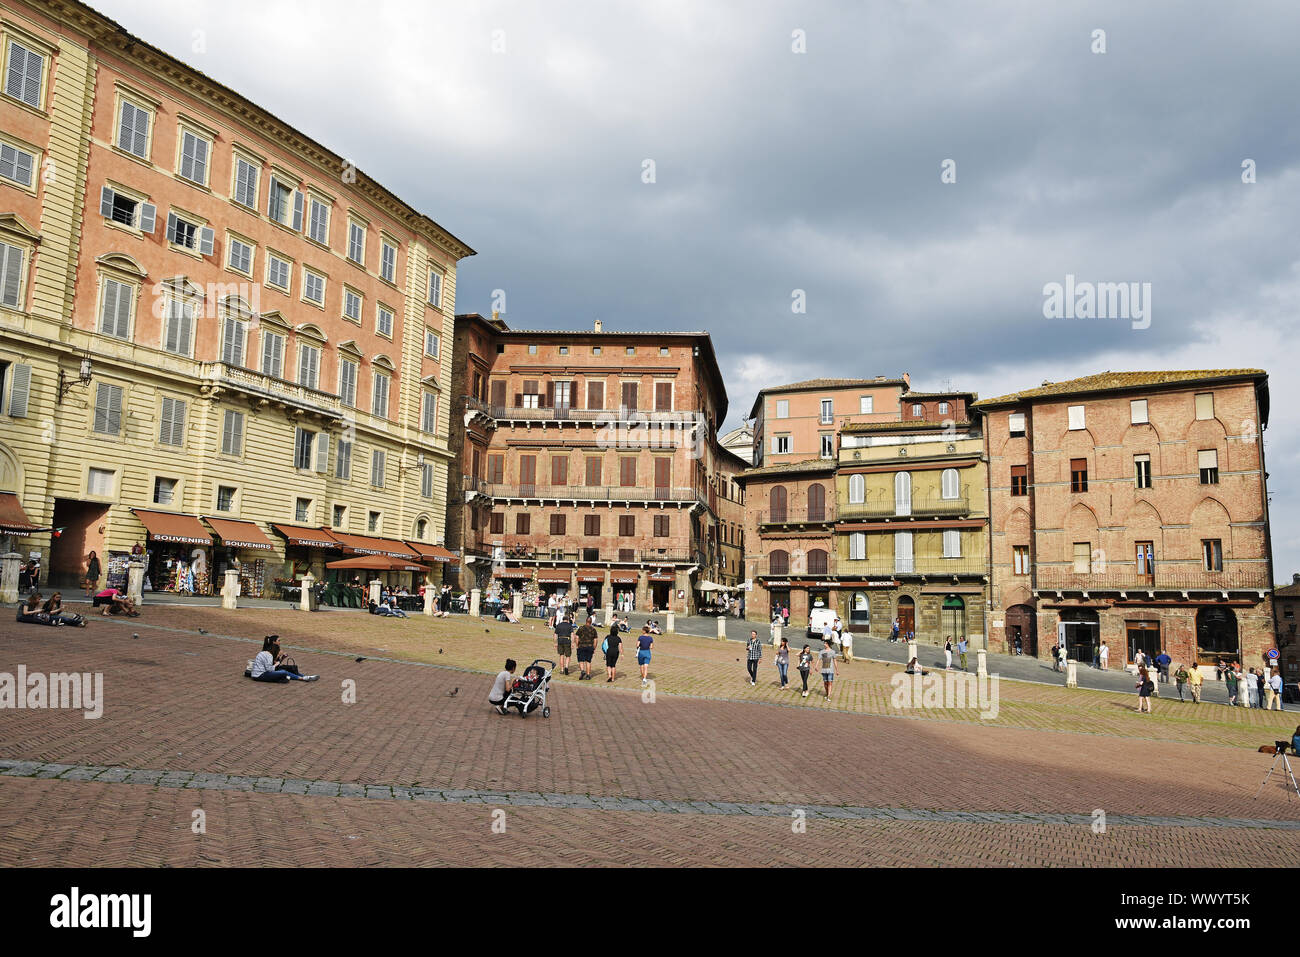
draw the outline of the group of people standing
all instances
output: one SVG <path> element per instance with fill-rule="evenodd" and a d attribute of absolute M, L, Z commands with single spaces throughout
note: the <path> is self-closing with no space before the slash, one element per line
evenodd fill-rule
<path fill-rule="evenodd" d="M 815 655 L 806 643 L 797 657 L 797 667 L 802 680 L 802 697 L 808 697 L 808 678 L 815 658 L 819 662 L 826 700 L 831 697 L 833 683 L 838 673 L 835 649 L 828 639 L 824 639 L 823 648 Z M 746 650 L 747 671 L 751 687 L 756 684 L 759 664 L 762 659 L 762 644 L 756 631 L 751 630 Z M 778 646 L 775 659 L 781 690 L 789 686 L 788 672 L 790 661 L 790 648 L 787 640 L 783 636 Z M 852 660 L 850 654 L 846 661 Z"/>
<path fill-rule="evenodd" d="M 591 666 L 599 633 L 596 628 L 594 616 L 586 615 L 582 624 L 575 627 L 573 617 L 558 610 L 550 623 L 554 632 L 559 666 L 565 675 L 570 674 L 569 663 L 576 642 L 576 658 L 579 670 L 579 680 L 592 680 Z M 614 619 L 609 626 L 609 632 L 600 644 L 604 656 L 608 683 L 612 683 L 618 677 L 617 668 L 624 633 L 628 631 L 626 619 L 621 620 Z M 648 673 L 654 636 L 647 624 L 637 639 L 637 659 L 643 686 L 648 684 Z"/>

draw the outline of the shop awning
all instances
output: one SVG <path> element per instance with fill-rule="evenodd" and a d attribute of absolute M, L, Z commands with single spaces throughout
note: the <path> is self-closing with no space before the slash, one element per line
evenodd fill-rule
<path fill-rule="evenodd" d="M 286 539 L 288 545 L 316 548 L 339 549 L 340 544 L 331 533 L 323 529 L 276 523 L 272 523 L 272 528 Z"/>
<path fill-rule="evenodd" d="M 448 562 L 454 560 L 455 556 L 447 549 L 440 546 L 408 541 L 404 543 L 411 548 L 421 558 L 441 562 Z"/>
<path fill-rule="evenodd" d="M 197 516 L 184 514 L 161 512 L 134 508 L 130 509 L 145 526 L 151 539 L 155 541 L 210 546 L 212 542 L 212 534 L 199 520 Z"/>
<path fill-rule="evenodd" d="M 611 584 L 636 584 L 639 580 L 638 572 L 632 571 L 611 570 L 610 575 L 610 580 Z"/>
<path fill-rule="evenodd" d="M 922 586 L 921 591 L 924 594 L 982 594 L 984 589 L 982 585 L 944 585 L 934 584 Z"/>
<path fill-rule="evenodd" d="M 541 569 L 538 573 L 538 581 L 550 583 L 568 583 L 571 579 L 571 572 L 567 569 Z"/>
<path fill-rule="evenodd" d="M 242 548 L 268 550 L 274 550 L 274 545 L 254 522 L 204 517 L 203 521 L 215 532 L 224 546 L 232 548 Z"/>
<path fill-rule="evenodd" d="M 674 575 L 668 574 L 656 574 L 658 573 L 649 575 L 649 580 L 657 582 L 673 582 L 675 579 Z"/>
<path fill-rule="evenodd" d="M 333 536 L 342 546 L 345 553 L 364 555 L 384 555 L 389 557 L 410 560 L 419 557 L 413 549 L 399 541 L 382 538 L 355 535 L 334 531 Z"/>
<path fill-rule="evenodd" d="M 32 523 L 21 506 L 16 493 L 10 492 L 0 492 L 0 534 L 23 536 L 51 531 L 50 527 L 42 527 Z"/>
<path fill-rule="evenodd" d="M 506 568 L 504 569 L 495 569 L 493 573 L 494 577 L 505 578 L 513 578 L 522 579 L 531 578 L 532 574 L 531 569 L 523 568 Z"/>
<path fill-rule="evenodd" d="M 599 569 L 579 569 L 577 573 L 577 581 L 581 583 L 603 583 L 605 579 L 605 574 L 603 570 Z"/>
<path fill-rule="evenodd" d="M 413 572 L 429 572 L 427 567 L 407 561 L 382 555 L 362 555 L 326 563 L 326 569 L 343 570 L 351 569 L 362 570 Z"/>

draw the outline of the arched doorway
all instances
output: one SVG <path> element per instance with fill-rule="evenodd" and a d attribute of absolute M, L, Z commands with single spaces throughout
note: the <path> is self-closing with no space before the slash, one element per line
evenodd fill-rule
<path fill-rule="evenodd" d="M 965 637 L 966 631 L 966 613 L 964 600 L 957 596 L 947 596 L 943 602 L 941 612 L 941 639 L 951 638 L 954 643 L 958 640 Z"/>
<path fill-rule="evenodd" d="M 915 602 L 910 596 L 904 595 L 898 598 L 896 616 L 899 623 L 899 636 L 901 640 L 907 640 L 915 637 Z"/>
<path fill-rule="evenodd" d="M 1198 653 L 1198 664 L 1214 664 L 1221 658 L 1227 661 L 1241 661 L 1238 624 L 1232 608 L 1204 607 L 1197 611 L 1196 626 Z"/>
<path fill-rule="evenodd" d="M 870 605 L 868 592 L 863 591 L 857 591 L 852 593 L 850 601 L 850 623 L 855 626 L 859 626 L 869 631 L 870 625 Z"/>
<path fill-rule="evenodd" d="M 825 520 L 825 488 L 819 484 L 813 484 L 808 489 L 808 509 L 807 519 L 811 522 L 820 522 Z"/>
<path fill-rule="evenodd" d="M 1037 656 L 1038 652 L 1035 611 L 1031 606 L 1021 604 L 1011 606 L 1007 609 L 1005 617 L 1005 633 L 1008 653 L 1016 654 L 1016 640 L 1020 640 L 1022 654 Z"/>

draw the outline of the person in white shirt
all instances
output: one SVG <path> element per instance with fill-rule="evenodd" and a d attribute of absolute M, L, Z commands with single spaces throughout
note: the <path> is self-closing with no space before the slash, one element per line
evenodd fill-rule
<path fill-rule="evenodd" d="M 512 687 L 517 663 L 512 659 L 507 659 L 503 671 L 499 672 L 495 679 L 488 699 L 490 704 L 501 714 L 505 714 L 504 702 Z"/>
<path fill-rule="evenodd" d="M 1274 710 L 1273 706 L 1276 705 L 1276 710 L 1285 710 L 1282 705 L 1283 682 L 1278 669 L 1274 668 L 1271 675 L 1268 679 L 1268 683 L 1271 694 L 1268 702 L 1269 706 L 1269 710 Z"/>
<path fill-rule="evenodd" d="M 1100 648 L 1099 659 L 1101 670 L 1107 670 L 1108 666 L 1109 649 L 1105 642 L 1103 641 Z"/>
<path fill-rule="evenodd" d="M 834 648 L 833 638 L 834 636 L 832 625 L 829 621 L 823 627 L 822 636 L 825 647 Z"/>
<path fill-rule="evenodd" d="M 291 680 L 312 681 L 318 680 L 318 675 L 301 675 L 296 672 L 278 667 L 285 657 L 277 643 L 269 638 L 264 643 L 263 650 L 258 653 L 253 660 L 249 675 L 255 681 L 283 683 Z"/>

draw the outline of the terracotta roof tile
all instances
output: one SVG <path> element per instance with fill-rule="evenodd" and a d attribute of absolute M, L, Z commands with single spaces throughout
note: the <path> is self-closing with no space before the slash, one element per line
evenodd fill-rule
<path fill-rule="evenodd" d="M 1095 392 L 1114 391 L 1164 385 L 1221 379 L 1232 379 L 1250 377 L 1266 377 L 1267 373 L 1262 369 L 1241 368 L 1237 369 L 1106 372 L 1059 382 L 1048 382 L 1041 386 L 979 401 L 974 406 L 981 408 L 1033 399 Z"/>

